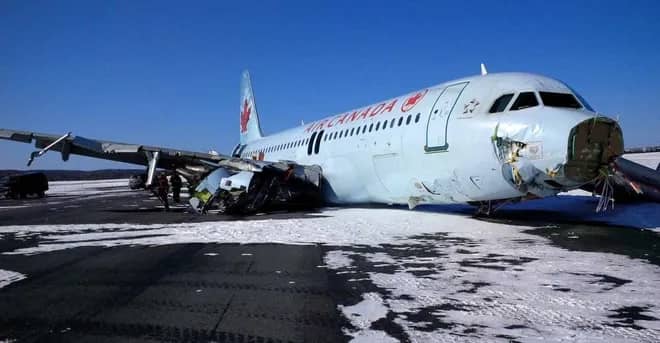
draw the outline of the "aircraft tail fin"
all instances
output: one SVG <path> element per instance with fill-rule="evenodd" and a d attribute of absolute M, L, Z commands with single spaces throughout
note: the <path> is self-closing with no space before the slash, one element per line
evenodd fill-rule
<path fill-rule="evenodd" d="M 247 70 L 242 73 L 241 88 L 240 122 L 240 143 L 245 144 L 258 139 L 263 136 L 259 122 L 259 119 L 255 102 L 254 94 L 252 89 L 250 75 Z"/>

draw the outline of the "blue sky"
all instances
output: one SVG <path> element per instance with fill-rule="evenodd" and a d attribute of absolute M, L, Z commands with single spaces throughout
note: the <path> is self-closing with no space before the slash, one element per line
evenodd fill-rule
<path fill-rule="evenodd" d="M 318 118 L 452 79 L 479 73 L 479 63 L 485 62 L 490 72 L 511 71 L 534 72 L 561 79 L 579 91 L 598 111 L 620 119 L 627 146 L 660 144 L 660 26 L 658 1 L 403 1 L 399 2 L 307 1 L 178 2 L 106 1 L 11 1 L 0 1 L 0 127 L 54 133 L 72 132 L 86 137 L 204 151 L 229 152 L 238 140 L 240 71 L 250 69 L 264 132 L 270 133 Z M 120 168 L 132 166 L 73 156 L 65 165 L 56 153 L 34 163 L 37 168 L 75 169 Z M 32 146 L 0 140 L 0 169 L 23 168 Z"/>

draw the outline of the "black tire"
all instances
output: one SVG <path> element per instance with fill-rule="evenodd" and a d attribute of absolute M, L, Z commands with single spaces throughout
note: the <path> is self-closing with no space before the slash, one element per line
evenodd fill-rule
<path fill-rule="evenodd" d="M 43 191 L 41 191 L 37 193 L 37 196 L 40 198 L 44 198 L 45 196 L 45 192 Z"/>

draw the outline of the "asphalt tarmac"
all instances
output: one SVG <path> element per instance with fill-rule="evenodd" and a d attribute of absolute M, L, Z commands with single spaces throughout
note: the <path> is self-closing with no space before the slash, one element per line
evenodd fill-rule
<path fill-rule="evenodd" d="M 0 266 L 31 276 L 23 282 L 3 288 L 0 294 L 0 337 L 11 337 L 27 342 L 80 341 L 115 342 L 138 341 L 296 342 L 304 341 L 331 342 L 346 340 L 340 329 L 342 318 L 337 309 L 335 299 L 345 297 L 342 290 L 332 290 L 332 277 L 321 267 L 323 252 L 320 246 L 291 246 L 275 244 L 244 245 L 234 244 L 180 244 L 155 247 L 142 246 L 107 248 L 84 247 L 31 256 L 13 255 L 0 255 Z M 1 200 L 0 206 L 16 208 L 0 210 L 0 225 L 66 224 L 85 223 L 168 223 L 246 219 L 214 215 L 200 216 L 187 213 L 182 206 L 165 212 L 157 200 L 142 192 L 129 192 L 119 197 L 50 197 L 46 199 L 16 200 Z M 0 241 L 0 252 L 12 251 L 36 243 L 5 235 Z M 300 213 L 281 213 L 268 216 L 274 218 L 305 216 Z"/>
<path fill-rule="evenodd" d="M 25 279 L 0 289 L 0 339 L 17 339 L 22 342 L 88 342 L 211 341 L 222 342 L 333 342 L 350 340 L 345 329 L 352 326 L 338 309 L 338 305 L 352 305 L 361 300 L 361 295 L 370 292 L 386 294 L 388 290 L 374 286 L 368 279 L 368 273 L 373 271 L 388 272 L 381 264 L 359 259 L 356 272 L 350 275 L 318 267 L 324 264 L 323 256 L 335 247 L 320 245 L 249 244 L 208 244 L 195 243 L 152 246 L 137 245 L 110 247 L 80 247 L 31 255 L 4 254 L 0 255 L 0 268 L 30 275 Z M 165 213 L 156 199 L 142 192 L 127 192 L 111 197 L 66 196 L 27 200 L 0 200 L 0 225 L 75 224 L 104 223 L 158 224 L 198 222 L 202 221 L 305 218 L 314 212 L 279 213 L 248 217 L 237 217 L 213 215 L 200 216 L 186 212 L 183 205 Z M 660 264 L 660 238 L 653 232 L 628 230 L 624 233 L 618 228 L 595 228 L 587 224 L 563 223 L 552 229 L 537 229 L 528 232 L 549 238 L 553 244 L 569 250 L 610 252 L 647 260 L 656 265 Z M 0 236 L 0 254 L 42 244 L 48 239 L 37 235 L 26 238 L 7 233 Z M 390 314 L 370 325 L 401 341 L 411 340 Z M 444 308 L 429 308 L 428 312 L 420 312 L 414 320 L 429 326 L 421 329 L 452 328 L 452 322 L 440 321 L 432 313 Z M 644 309 L 622 308 L 617 318 L 633 327 L 637 320 L 659 320 L 644 314 Z M 362 253 L 384 253 L 401 256 L 401 248 L 384 246 L 378 249 L 357 246 L 349 249 Z M 451 240 L 442 235 L 435 235 L 432 244 L 465 244 L 467 249 L 474 243 Z M 409 246 L 406 252 L 415 258 L 429 255 L 429 247 Z M 501 217 L 487 220 L 513 222 L 506 213 Z M 577 230 L 583 238 L 578 241 L 568 238 Z M 493 262 L 474 260 L 468 268 Z M 515 341 L 515 336 L 504 336 L 496 338 Z M 477 282 L 470 286 L 475 290 L 484 285 Z M 626 280 L 607 280 L 615 284 Z"/>

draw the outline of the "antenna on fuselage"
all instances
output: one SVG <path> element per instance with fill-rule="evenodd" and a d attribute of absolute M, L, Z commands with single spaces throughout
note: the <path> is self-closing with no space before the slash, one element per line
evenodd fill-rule
<path fill-rule="evenodd" d="M 481 63 L 481 75 L 484 76 L 488 74 L 488 72 L 484 63 Z"/>

